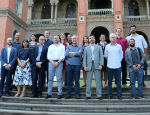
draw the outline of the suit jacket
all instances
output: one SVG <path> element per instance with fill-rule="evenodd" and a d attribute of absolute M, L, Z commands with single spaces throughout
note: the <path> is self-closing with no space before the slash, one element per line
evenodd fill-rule
<path fill-rule="evenodd" d="M 4 64 L 10 64 L 11 66 L 11 70 L 14 66 L 14 64 L 16 60 L 17 56 L 17 49 L 13 47 L 11 47 L 11 49 L 9 59 L 9 63 L 8 63 L 7 56 L 7 46 L 3 48 L 2 47 L 1 56 L 1 66 L 5 65 Z"/>
<path fill-rule="evenodd" d="M 99 68 L 97 67 L 101 65 L 102 67 L 104 65 L 104 61 L 103 52 L 101 46 L 95 45 L 94 48 L 94 52 L 93 50 L 94 56 L 94 64 L 96 69 Z M 90 71 L 92 67 L 92 51 L 91 46 L 87 46 L 84 51 L 83 60 L 83 67 L 88 67 L 88 71 Z"/>
<path fill-rule="evenodd" d="M 131 72 L 133 71 L 133 67 L 132 69 L 133 64 L 132 57 L 131 53 L 130 48 L 128 48 L 125 53 L 125 59 L 127 63 L 128 71 Z M 143 51 L 139 48 L 141 54 L 141 58 L 138 50 L 136 47 L 136 50 L 138 55 L 137 59 L 138 57 L 138 61 L 139 59 L 140 61 L 141 68 L 144 68 L 144 63 L 145 59 Z"/>
<path fill-rule="evenodd" d="M 48 48 L 45 46 L 43 46 L 42 51 L 40 58 L 41 63 L 42 61 L 42 66 L 44 66 L 46 64 L 47 60 L 47 52 Z M 37 63 L 36 59 L 38 55 L 39 45 L 38 45 L 34 47 L 33 50 L 33 54 L 31 55 L 32 57 L 31 56 L 32 62 L 32 66 L 36 66 L 36 61 Z"/>

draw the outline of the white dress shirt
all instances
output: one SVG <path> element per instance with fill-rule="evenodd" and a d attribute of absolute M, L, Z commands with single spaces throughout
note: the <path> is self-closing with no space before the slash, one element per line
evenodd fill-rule
<path fill-rule="evenodd" d="M 62 61 L 65 57 L 65 46 L 63 44 L 59 43 L 58 45 L 53 44 L 49 46 L 47 55 L 47 59 L 50 60 L 58 60 L 62 59 Z"/>
<path fill-rule="evenodd" d="M 91 46 L 92 54 L 92 59 L 94 62 L 94 45 L 96 44 L 92 44 Z"/>
<path fill-rule="evenodd" d="M 7 47 L 7 62 L 9 63 L 10 54 L 11 50 L 11 47 Z"/>
<path fill-rule="evenodd" d="M 147 50 L 148 45 L 146 41 L 142 35 L 137 34 L 134 36 L 131 35 L 126 38 L 128 41 L 128 43 L 130 39 L 134 39 L 135 41 L 135 47 L 138 47 L 142 49 L 143 53 L 144 53 L 144 48 L 146 48 Z"/>
<path fill-rule="evenodd" d="M 117 44 L 117 43 L 113 45 L 111 43 L 107 45 L 106 44 L 105 50 L 104 57 L 107 58 L 107 67 L 111 68 L 112 69 L 116 69 L 121 67 L 121 62 L 123 58 L 123 53 L 121 45 Z"/>

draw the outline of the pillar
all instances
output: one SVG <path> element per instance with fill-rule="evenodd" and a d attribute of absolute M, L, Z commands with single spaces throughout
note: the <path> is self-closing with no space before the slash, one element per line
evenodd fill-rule
<path fill-rule="evenodd" d="M 86 3 L 87 5 L 87 0 L 78 0 L 78 9 L 77 24 L 77 29 L 78 43 L 81 44 L 82 44 L 82 40 L 83 38 L 86 34 L 86 19 L 87 9 L 86 5 L 87 7 Z"/>
<path fill-rule="evenodd" d="M 58 7 L 58 4 L 55 4 L 55 24 L 57 19 L 57 15 L 58 9 L 57 11 Z"/>
<path fill-rule="evenodd" d="M 122 30 L 123 31 L 123 16 L 122 15 L 123 13 L 122 8 L 123 10 L 122 5 L 122 0 L 113 0 L 113 4 L 114 8 L 113 7 L 114 11 L 114 31 L 115 33 L 117 28 L 121 28 Z M 122 35 L 123 33 L 122 31 Z"/>
<path fill-rule="evenodd" d="M 32 14 L 33 1 L 31 0 L 29 0 L 28 5 L 28 19 L 27 20 L 28 24 L 31 24 Z"/>
<path fill-rule="evenodd" d="M 149 0 L 146 0 L 147 12 L 148 19 L 150 19 L 150 15 L 149 8 Z"/>

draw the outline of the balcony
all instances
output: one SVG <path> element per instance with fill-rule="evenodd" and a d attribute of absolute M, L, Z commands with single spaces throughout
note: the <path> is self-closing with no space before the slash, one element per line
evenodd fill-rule
<path fill-rule="evenodd" d="M 31 25 L 42 25 L 55 24 L 69 24 L 67 25 L 72 24 L 77 24 L 77 18 L 57 18 L 56 20 L 54 19 L 41 19 L 31 20 Z"/>
<path fill-rule="evenodd" d="M 113 9 L 89 9 L 88 11 L 88 15 L 92 15 L 90 16 L 95 15 L 101 16 L 105 15 L 109 15 L 113 14 Z"/>
<path fill-rule="evenodd" d="M 148 19 L 147 15 L 142 15 L 144 16 L 126 16 L 125 19 L 126 22 L 131 21 L 129 22 L 136 21 L 144 21 L 148 20 Z"/>

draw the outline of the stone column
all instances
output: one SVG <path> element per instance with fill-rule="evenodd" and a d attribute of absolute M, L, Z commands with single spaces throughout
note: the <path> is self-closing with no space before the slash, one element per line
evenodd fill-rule
<path fill-rule="evenodd" d="M 149 0 L 146 0 L 147 12 L 148 19 L 150 19 L 150 15 L 149 8 Z"/>
<path fill-rule="evenodd" d="M 31 0 L 29 0 L 28 5 L 28 14 L 27 23 L 30 24 L 31 24 L 32 14 L 33 1 Z"/>
<path fill-rule="evenodd" d="M 53 16 L 54 8 L 54 4 L 52 2 L 51 7 L 51 23 L 53 23 Z"/>
<path fill-rule="evenodd" d="M 114 7 L 113 4 L 114 6 L 113 0 L 111 0 L 111 4 L 112 12 L 114 12 Z"/>
<path fill-rule="evenodd" d="M 58 9 L 57 11 L 58 7 L 58 4 L 55 4 L 55 20 L 54 18 L 56 24 L 57 17 L 57 13 Z"/>

